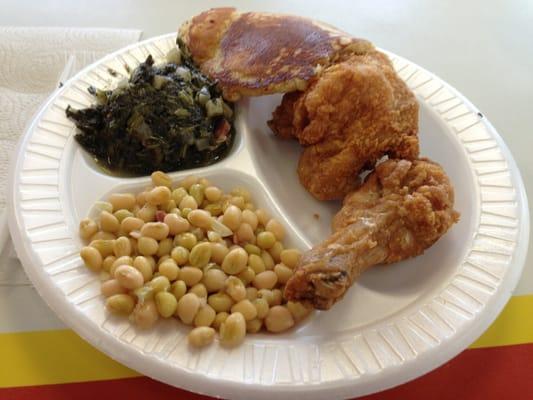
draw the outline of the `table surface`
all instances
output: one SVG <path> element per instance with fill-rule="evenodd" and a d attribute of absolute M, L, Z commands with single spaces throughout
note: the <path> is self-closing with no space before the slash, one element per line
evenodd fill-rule
<path fill-rule="evenodd" d="M 466 2 L 409 0 L 345 1 L 227 1 L 223 3 L 198 0 L 189 2 L 173 0 L 103 0 L 81 1 L 52 0 L 36 2 L 31 0 L 0 0 L 0 25 L 15 26 L 59 26 L 137 28 L 142 29 L 144 38 L 174 31 L 185 18 L 214 6 L 233 5 L 242 10 L 271 11 L 297 14 L 323 20 L 357 36 L 370 39 L 378 46 L 409 59 L 434 73 L 463 93 L 492 123 L 508 145 L 519 167 L 530 198 L 530 207 L 533 202 L 533 137 L 532 130 L 533 97 L 533 2 L 529 0 L 494 0 L 490 1 L 474 0 Z M 522 279 L 514 295 L 527 295 L 532 293 L 533 271 L 533 251 L 530 251 Z M 425 382 L 443 383 L 432 374 Z M 518 296 L 517 299 L 527 299 L 527 304 L 533 306 L 530 296 Z M 527 332 L 533 342 L 533 325 Z M 475 367 L 471 359 L 468 365 Z"/>

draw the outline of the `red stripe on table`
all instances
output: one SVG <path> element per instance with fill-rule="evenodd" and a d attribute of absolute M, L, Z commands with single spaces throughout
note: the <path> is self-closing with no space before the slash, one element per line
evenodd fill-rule
<path fill-rule="evenodd" d="M 451 361 L 434 371 L 411 382 L 383 392 L 361 398 L 363 400 L 431 399 L 436 400 L 463 399 L 474 400 L 511 399 L 515 400 L 526 399 L 533 399 L 533 344 L 467 350 Z M 206 400 L 211 398 L 174 388 L 145 377 L 114 380 L 53 385 L 0 389 L 0 399 L 11 400 L 33 399 L 46 400 L 79 400 L 90 399 L 125 398 L 129 400 L 139 399 Z"/>

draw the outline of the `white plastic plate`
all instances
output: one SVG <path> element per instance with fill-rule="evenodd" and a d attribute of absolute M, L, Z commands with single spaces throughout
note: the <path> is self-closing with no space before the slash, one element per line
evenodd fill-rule
<path fill-rule="evenodd" d="M 86 90 L 89 85 L 111 87 L 126 74 L 125 63 L 133 68 L 150 53 L 159 61 L 174 44 L 175 34 L 169 34 L 127 47 L 86 68 L 64 85 L 41 109 L 21 141 L 10 172 L 9 223 L 16 250 L 30 279 L 50 307 L 75 331 L 93 345 L 125 365 L 168 384 L 214 396 L 245 399 L 270 399 L 274 396 L 304 395 L 308 399 L 353 397 L 389 388 L 421 375 L 447 361 L 473 342 L 489 325 L 505 305 L 520 276 L 528 245 L 529 223 L 526 197 L 518 169 L 504 143 L 484 116 L 458 92 L 432 74 L 400 57 L 389 54 L 399 74 L 416 94 L 420 104 L 420 130 L 421 154 L 442 164 L 456 188 L 456 207 L 461 213 L 461 221 L 422 256 L 393 265 L 373 267 L 349 291 L 345 298 L 328 312 L 318 312 L 295 329 L 280 335 L 264 334 L 248 335 L 242 346 L 229 350 L 215 344 L 198 352 L 190 349 L 185 338 L 189 329 L 175 320 L 159 322 L 155 329 L 140 332 L 125 318 L 112 317 L 105 311 L 97 275 L 84 268 L 78 253 L 82 245 L 77 232 L 79 220 L 88 214 L 91 204 L 112 192 L 144 188 L 150 177 L 124 178 L 103 174 L 72 138 L 76 128 L 65 116 L 65 106 L 88 107 L 93 100 Z M 305 249 L 329 236 L 331 216 L 339 209 L 339 204 L 315 201 L 298 182 L 296 167 L 300 151 L 299 144 L 276 139 L 265 125 L 281 96 L 250 99 L 239 104 L 236 125 L 238 136 L 230 156 L 213 166 L 170 174 L 176 180 L 191 173 L 207 177 L 225 189 L 242 185 L 250 188 L 258 204 L 271 210 L 286 226 L 293 245 Z M 120 76 L 110 76 L 108 68 L 116 70 Z"/>

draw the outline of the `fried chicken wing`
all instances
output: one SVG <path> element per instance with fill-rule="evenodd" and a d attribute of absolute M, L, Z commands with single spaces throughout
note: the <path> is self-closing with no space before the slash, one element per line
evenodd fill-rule
<path fill-rule="evenodd" d="M 306 18 L 288 15 L 256 12 L 239 13 L 235 8 L 215 8 L 202 13 L 183 24 L 179 30 L 179 35 L 189 50 L 193 59 L 205 74 L 218 81 L 226 100 L 235 101 L 244 96 L 253 96 L 302 90 L 306 88 L 309 80 L 319 72 L 321 67 L 329 65 L 345 53 L 354 54 L 362 54 L 373 49 L 373 45 L 367 40 L 354 38 L 326 24 Z"/>
<path fill-rule="evenodd" d="M 454 195 L 453 188 L 446 174 L 438 164 L 426 159 L 420 159 L 411 161 L 391 159 L 379 164 L 374 172 L 369 175 L 361 187 L 348 195 L 344 200 L 342 209 L 335 215 L 332 226 L 334 232 L 332 236 L 303 255 L 295 272 L 285 287 L 285 297 L 290 300 L 308 302 L 318 309 L 328 309 L 343 297 L 347 290 L 362 272 L 376 264 L 388 264 L 419 255 L 438 240 L 458 220 L 459 215 L 454 209 Z"/>
<path fill-rule="evenodd" d="M 278 136 L 285 138 L 294 137 L 305 147 L 298 165 L 299 178 L 304 187 L 319 200 L 341 199 L 360 184 L 356 176 L 366 168 L 371 168 L 384 154 L 396 158 L 415 159 L 418 155 L 418 104 L 413 94 L 395 72 L 387 56 L 377 51 L 371 51 L 361 55 L 352 55 L 343 61 L 328 67 L 312 81 L 306 91 L 286 94 L 281 104 L 275 111 L 269 125 Z"/>

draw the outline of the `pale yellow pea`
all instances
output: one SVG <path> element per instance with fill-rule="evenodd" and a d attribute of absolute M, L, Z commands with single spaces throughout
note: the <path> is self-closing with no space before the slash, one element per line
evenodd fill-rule
<path fill-rule="evenodd" d="M 132 251 L 131 244 L 129 239 L 125 237 L 120 237 L 114 241 L 113 250 L 114 253 L 116 257 L 126 256 L 130 255 Z"/>
<path fill-rule="evenodd" d="M 249 255 L 256 254 L 254 255 L 260 256 L 261 254 L 261 249 L 255 245 L 250 243 L 249 243 L 245 245 L 244 248 Z"/>
<path fill-rule="evenodd" d="M 106 308 L 111 312 L 115 314 L 119 314 L 126 315 L 130 314 L 133 310 L 135 305 L 135 301 L 133 297 L 127 294 L 114 294 L 107 298 L 106 303 Z"/>
<path fill-rule="evenodd" d="M 213 342 L 215 335 L 215 329 L 205 326 L 201 326 L 191 330 L 188 335 L 188 342 L 191 346 L 199 348 L 204 347 L 208 345 Z"/>
<path fill-rule="evenodd" d="M 145 257 L 148 261 L 150 264 L 152 268 L 153 273 L 155 270 L 156 265 L 156 261 L 154 257 L 152 256 L 145 256 Z"/>
<path fill-rule="evenodd" d="M 133 267 L 129 265 L 120 265 L 115 269 L 114 273 L 114 277 L 120 284 L 122 286 L 127 289 L 132 290 L 136 289 L 142 286 L 144 282 L 143 276 L 138 270 Z"/>
<path fill-rule="evenodd" d="M 221 345 L 228 347 L 233 347 L 241 344 L 244 340 L 246 333 L 246 323 L 244 318 L 242 314 L 238 312 L 232 314 L 221 324 L 219 333 Z"/>
<path fill-rule="evenodd" d="M 211 257 L 212 252 L 211 248 L 211 244 L 207 242 L 203 242 L 198 244 L 193 247 L 190 253 L 189 259 L 190 263 L 193 267 L 202 268 L 207 265 Z"/>
<path fill-rule="evenodd" d="M 128 265 L 132 266 L 133 264 L 133 258 L 130 256 L 123 256 L 116 258 L 113 263 L 112 263 L 109 271 L 111 275 L 114 275 L 116 268 L 121 265 Z"/>
<path fill-rule="evenodd" d="M 163 262 L 159 265 L 158 270 L 162 276 L 168 277 L 169 281 L 173 281 L 177 279 L 180 273 L 180 270 L 175 261 L 171 258 L 169 258 Z"/>
<path fill-rule="evenodd" d="M 136 206 L 141 207 L 145 205 L 146 203 L 146 196 L 147 192 L 145 191 L 141 191 L 143 192 L 139 192 L 136 196 Z M 137 214 L 138 211 L 138 209 L 136 213 L 135 211 L 134 214 Z M 134 207 L 135 209 L 135 206 Z"/>
<path fill-rule="evenodd" d="M 120 284 L 117 279 L 111 279 L 102 283 L 101 288 L 101 292 L 104 297 L 109 297 L 118 294 L 123 294 L 127 292 L 127 290 L 123 287 Z"/>
<path fill-rule="evenodd" d="M 108 200 L 112 205 L 114 210 L 126 209 L 127 210 L 132 211 L 132 210 L 136 203 L 136 197 L 131 193 L 115 193 L 111 194 Z"/>
<path fill-rule="evenodd" d="M 246 287 L 246 298 L 251 301 L 254 301 L 257 297 L 258 290 L 254 287 Z"/>
<path fill-rule="evenodd" d="M 179 204 L 184 197 L 188 195 L 187 190 L 186 191 L 183 187 L 179 187 L 179 188 L 173 190 L 171 195 L 172 201 L 173 199 L 178 206 Z"/>
<path fill-rule="evenodd" d="M 202 282 L 205 286 L 208 292 L 211 293 L 216 292 L 223 289 L 224 287 L 227 276 L 223 271 L 219 269 L 212 268 L 206 271 L 205 270 Z"/>
<path fill-rule="evenodd" d="M 111 267 L 115 261 L 116 259 L 116 257 L 112 255 L 109 255 L 103 259 L 102 265 L 102 269 L 107 272 L 110 272 Z"/>
<path fill-rule="evenodd" d="M 146 195 L 146 200 L 149 205 L 155 206 L 167 203 L 171 198 L 171 193 L 169 188 L 165 186 L 158 186 L 150 190 Z"/>
<path fill-rule="evenodd" d="M 120 224 L 126 218 L 130 217 L 134 217 L 134 215 L 131 211 L 124 209 L 120 209 L 116 211 L 112 214 L 117 218 Z"/>
<path fill-rule="evenodd" d="M 142 256 L 137 256 L 133 261 L 133 267 L 137 269 L 143 276 L 144 282 L 148 282 L 151 278 L 152 280 L 153 272 L 152 267 L 150 263 L 146 257 Z"/>
<path fill-rule="evenodd" d="M 192 185 L 191 186 L 189 190 L 190 195 L 195 199 L 197 204 L 199 205 L 203 203 L 204 199 L 204 193 L 205 187 L 201 184 L 197 183 Z"/>
<path fill-rule="evenodd" d="M 263 250 L 261 253 L 261 257 L 264 263 L 266 270 L 271 270 L 273 269 L 275 264 L 274 260 L 271 255 L 267 251 Z"/>
<path fill-rule="evenodd" d="M 79 226 L 79 232 L 81 237 L 85 240 L 87 240 L 91 238 L 94 234 L 98 232 L 98 227 L 97 223 L 89 218 L 85 218 L 80 221 Z"/>
<path fill-rule="evenodd" d="M 187 209 L 194 210 L 198 208 L 198 205 L 196 201 L 193 196 L 187 195 L 180 201 L 179 205 L 179 209 L 183 212 Z"/>
<path fill-rule="evenodd" d="M 273 300 L 273 305 L 281 305 L 283 301 L 283 292 L 279 289 L 274 289 L 272 290 Z"/>
<path fill-rule="evenodd" d="M 92 247 L 98 250 L 102 257 L 106 257 L 113 254 L 114 240 L 98 239 L 90 242 L 89 247 Z"/>
<path fill-rule="evenodd" d="M 219 233 L 212 231 L 208 231 L 207 233 L 207 237 L 210 242 L 220 242 L 222 239 L 221 235 Z"/>
<path fill-rule="evenodd" d="M 166 276 L 160 275 L 159 276 L 153 277 L 152 280 L 147 283 L 148 286 L 152 288 L 155 293 L 168 291 L 170 288 L 170 282 L 169 280 Z"/>
<path fill-rule="evenodd" d="M 168 237 L 169 231 L 169 226 L 162 222 L 150 222 L 143 225 L 141 229 L 141 235 L 146 237 L 150 237 L 154 239 L 159 241 L 164 239 Z"/>
<path fill-rule="evenodd" d="M 190 223 L 194 226 L 202 228 L 206 230 L 211 229 L 213 219 L 208 211 L 197 209 L 198 210 L 193 210 L 188 214 L 187 218 Z"/>
<path fill-rule="evenodd" d="M 253 285 L 259 290 L 262 289 L 273 289 L 278 281 L 278 277 L 274 271 L 265 271 L 256 275 L 253 281 Z"/>
<path fill-rule="evenodd" d="M 264 319 L 268 313 L 270 307 L 268 301 L 264 298 L 256 298 L 256 299 L 252 301 L 252 303 L 256 309 L 257 313 L 257 318 L 262 319 Z"/>
<path fill-rule="evenodd" d="M 247 223 L 242 222 L 236 232 L 237 238 L 239 243 L 254 243 L 256 242 L 256 238 L 253 230 L 251 226 Z"/>
<path fill-rule="evenodd" d="M 270 219 L 266 225 L 265 226 L 266 231 L 272 232 L 275 236 L 278 241 L 280 241 L 284 239 L 285 235 L 285 230 L 283 226 L 280 222 L 275 219 Z"/>
<path fill-rule="evenodd" d="M 279 263 L 281 260 L 281 253 L 284 249 L 283 245 L 281 242 L 277 241 L 268 251 L 271 255 L 273 259 L 276 263 Z"/>
<path fill-rule="evenodd" d="M 103 261 L 101 253 L 94 247 L 86 246 L 81 249 L 80 255 L 86 267 L 96 272 L 101 270 Z"/>
<path fill-rule="evenodd" d="M 141 219 L 145 222 L 151 222 L 155 220 L 155 217 L 157 209 L 154 205 L 148 204 L 146 204 L 142 206 L 142 207 L 137 213 L 136 217 L 140 218 Z"/>
<path fill-rule="evenodd" d="M 219 216 L 224 212 L 220 203 L 211 203 L 207 205 L 203 208 L 207 211 L 213 216 Z"/>
<path fill-rule="evenodd" d="M 174 244 L 180 246 L 184 247 L 189 250 L 190 250 L 196 245 L 198 240 L 197 239 L 195 235 L 189 232 L 184 232 L 186 233 L 182 233 L 175 237 Z"/>
<path fill-rule="evenodd" d="M 266 225 L 270 219 L 270 216 L 266 210 L 259 208 L 255 211 L 255 213 L 258 219 L 259 224 L 266 226 Z"/>
<path fill-rule="evenodd" d="M 222 219 L 222 223 L 235 232 L 241 224 L 242 220 L 242 213 L 240 209 L 234 205 L 229 205 L 225 210 Z"/>
<path fill-rule="evenodd" d="M 249 257 L 248 262 L 249 267 L 254 271 L 256 275 L 266 270 L 265 264 L 262 258 L 259 256 L 255 254 L 251 254 Z"/>
<path fill-rule="evenodd" d="M 139 327 L 143 329 L 147 329 L 152 327 L 157 321 L 159 317 L 156 304 L 153 300 L 148 300 L 142 303 L 138 303 L 134 310 L 132 314 L 134 323 Z"/>
<path fill-rule="evenodd" d="M 166 186 L 166 187 L 170 188 L 172 183 L 172 179 L 165 173 L 161 171 L 154 171 L 151 175 L 151 180 L 154 186 Z"/>
<path fill-rule="evenodd" d="M 164 210 L 166 213 L 170 213 L 174 210 L 177 209 L 177 205 L 175 201 L 172 199 L 162 206 Z"/>
<path fill-rule="evenodd" d="M 173 240 L 170 238 L 165 238 L 159 242 L 159 245 L 158 250 L 156 254 L 158 257 L 162 257 L 166 255 L 170 255 L 171 251 L 173 247 Z"/>
<path fill-rule="evenodd" d="M 179 186 L 181 186 L 187 190 L 189 190 L 192 185 L 198 183 L 199 178 L 193 175 L 191 175 L 184 178 L 184 179 L 179 182 Z"/>
<path fill-rule="evenodd" d="M 225 245 L 226 244 L 218 243 L 211 243 L 211 260 L 216 263 L 220 265 L 223 261 L 227 254 L 228 254 L 229 250 Z"/>
<path fill-rule="evenodd" d="M 253 231 L 257 230 L 258 224 L 258 218 L 256 214 L 252 211 L 246 209 L 242 211 L 242 222 L 249 224 Z"/>
<path fill-rule="evenodd" d="M 291 313 L 287 308 L 282 306 L 277 305 L 271 308 L 270 308 L 268 313 L 264 320 L 265 326 L 268 331 L 276 333 L 284 331 L 290 328 L 294 325 L 294 319 Z"/>
<path fill-rule="evenodd" d="M 187 219 L 181 217 L 175 214 L 167 214 L 164 219 L 164 223 L 169 227 L 169 234 L 173 236 L 188 231 L 190 225 Z"/>
<path fill-rule="evenodd" d="M 141 255 L 148 256 L 154 255 L 157 253 L 159 246 L 158 242 L 154 239 L 150 237 L 147 237 L 143 236 L 138 239 L 138 251 Z"/>
<path fill-rule="evenodd" d="M 205 187 L 211 186 L 211 182 L 206 178 L 204 177 L 200 178 L 199 177 L 198 183 L 204 186 Z"/>
<path fill-rule="evenodd" d="M 120 228 L 120 224 L 117 218 L 112 214 L 106 211 L 102 211 L 100 215 L 100 226 L 102 230 L 102 231 L 106 232 L 113 233 L 117 232 Z"/>
<path fill-rule="evenodd" d="M 246 210 L 253 211 L 251 212 L 255 211 L 256 208 L 254 204 L 250 202 L 246 202 L 248 203 L 245 203 L 244 208 Z"/>
<path fill-rule="evenodd" d="M 274 270 L 278 278 L 278 282 L 282 284 L 285 284 L 290 279 L 293 274 L 293 270 L 282 263 L 275 265 Z"/>
<path fill-rule="evenodd" d="M 184 281 L 180 280 L 179 280 L 172 283 L 170 290 L 172 293 L 176 298 L 178 300 L 185 295 L 187 291 L 187 287 Z"/>
<path fill-rule="evenodd" d="M 176 311 L 178 302 L 173 294 L 166 292 L 160 292 L 155 295 L 155 301 L 157 309 L 160 315 L 164 318 L 168 318 L 172 316 Z"/>
<path fill-rule="evenodd" d="M 187 293 L 178 301 L 177 308 L 177 314 L 182 322 L 188 325 L 192 324 L 193 321 L 200 307 L 201 303 L 199 297 L 192 293 Z"/>
<path fill-rule="evenodd" d="M 190 288 L 188 292 L 196 294 L 199 298 L 207 299 L 208 292 L 204 284 L 200 283 L 197 283 Z"/>
<path fill-rule="evenodd" d="M 252 282 L 256 275 L 252 268 L 248 267 L 247 267 L 238 274 L 236 276 L 246 285 L 250 284 Z"/>
<path fill-rule="evenodd" d="M 212 324 L 213 328 L 217 329 L 218 330 L 219 329 L 221 324 L 226 320 L 229 315 L 229 313 L 225 312 L 218 312 Z"/>
<path fill-rule="evenodd" d="M 229 199 L 229 203 L 237 207 L 241 210 L 243 210 L 245 206 L 245 201 L 243 197 L 241 196 L 233 196 Z"/>
<path fill-rule="evenodd" d="M 259 233 L 256 238 L 256 245 L 262 249 L 269 249 L 275 245 L 276 241 L 275 235 L 271 232 L 266 231 Z"/>
<path fill-rule="evenodd" d="M 259 289 L 257 295 L 259 299 L 265 299 L 269 305 L 269 306 L 273 306 L 275 305 L 274 303 L 275 299 L 272 290 L 266 289 Z"/>
<path fill-rule="evenodd" d="M 224 285 L 225 291 L 234 301 L 239 302 L 246 298 L 246 290 L 245 286 L 242 281 L 238 278 L 234 276 L 229 276 L 225 281 Z"/>
<path fill-rule="evenodd" d="M 168 256 L 170 255 L 165 255 L 160 257 L 159 257 L 157 261 L 157 266 L 161 265 L 162 263 L 172 257 Z"/>
<path fill-rule="evenodd" d="M 248 255 L 245 250 L 239 247 L 232 250 L 225 256 L 221 266 L 224 272 L 228 274 L 237 274 L 247 267 Z"/>
<path fill-rule="evenodd" d="M 196 284 L 200 282 L 203 276 L 203 272 L 201 269 L 193 267 L 188 266 L 184 266 L 180 271 L 179 275 L 179 279 L 184 281 L 188 287 L 191 287 Z"/>
<path fill-rule="evenodd" d="M 231 193 L 232 194 L 230 195 L 243 197 L 244 201 L 246 202 L 250 202 L 251 200 L 251 195 L 249 191 L 245 188 L 241 187 L 236 187 L 232 189 Z"/>
<path fill-rule="evenodd" d="M 144 225 L 144 221 L 142 219 L 135 217 L 127 217 L 122 220 L 121 225 L 121 230 L 127 234 L 128 234 L 133 231 L 140 231 L 143 225 Z"/>
<path fill-rule="evenodd" d="M 189 250 L 186 248 L 182 246 L 177 246 L 172 249 L 171 254 L 172 259 L 180 266 L 187 264 L 189 257 Z"/>
<path fill-rule="evenodd" d="M 262 327 L 263 323 L 263 321 L 259 319 L 252 319 L 254 320 L 246 321 L 246 329 L 247 333 L 256 333 L 260 331 Z"/>
<path fill-rule="evenodd" d="M 257 316 L 257 310 L 250 300 L 246 299 L 244 299 L 233 305 L 230 312 L 234 313 L 238 312 L 242 314 L 247 321 L 255 319 Z"/>
<path fill-rule="evenodd" d="M 113 233 L 101 231 L 99 231 L 93 235 L 89 240 L 91 242 L 98 240 L 112 240 L 116 239 L 116 235 L 113 234 Z"/>
<path fill-rule="evenodd" d="M 311 307 L 307 307 L 301 303 L 299 302 L 288 301 L 286 305 L 287 309 L 289 310 L 295 321 L 299 321 L 303 319 L 309 315 L 311 313 L 312 309 Z"/>
<path fill-rule="evenodd" d="M 220 293 L 213 294 L 208 297 L 208 303 L 215 311 L 220 312 L 226 312 L 230 311 L 231 307 L 234 303 L 232 299 L 228 294 L 222 292 L 218 292 Z"/>
<path fill-rule="evenodd" d="M 213 202 L 217 202 L 221 199 L 222 195 L 222 191 L 217 187 L 213 186 L 209 186 L 205 188 L 204 194 L 208 201 Z"/>
<path fill-rule="evenodd" d="M 211 326 L 211 325 L 215 319 L 216 315 L 215 311 L 210 305 L 206 304 L 206 305 L 201 306 L 196 315 L 194 319 L 194 325 L 198 327 L 203 326 Z"/>
<path fill-rule="evenodd" d="M 281 262 L 291 269 L 294 269 L 297 265 L 301 257 L 301 252 L 297 249 L 291 248 L 293 249 L 285 249 L 281 251 L 280 256 Z"/>
<path fill-rule="evenodd" d="M 96 201 L 93 206 L 93 210 L 97 212 L 100 212 L 105 211 L 109 213 L 113 213 L 114 209 L 112 204 L 110 202 L 102 201 Z"/>

